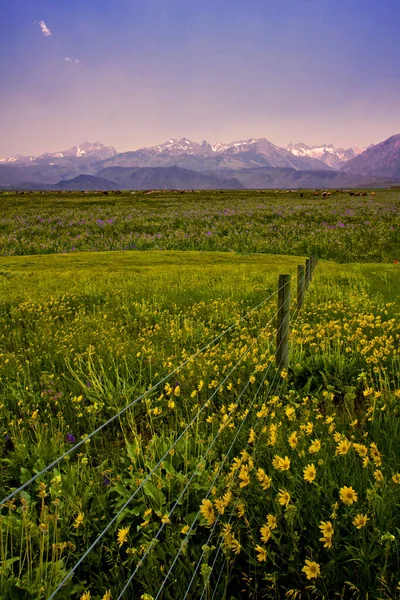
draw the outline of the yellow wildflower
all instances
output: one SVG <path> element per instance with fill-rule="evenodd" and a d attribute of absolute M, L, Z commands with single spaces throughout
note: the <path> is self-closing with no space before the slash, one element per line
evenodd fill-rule
<path fill-rule="evenodd" d="M 364 457 L 367 456 L 368 452 L 368 448 L 363 444 L 353 443 L 353 447 L 354 449 L 360 457 Z"/>
<path fill-rule="evenodd" d="M 118 529 L 117 540 L 120 548 L 127 540 L 127 538 L 130 530 L 130 526 L 123 528 Z"/>
<path fill-rule="evenodd" d="M 262 468 L 259 468 L 256 475 L 260 483 L 263 490 L 266 490 L 270 488 L 272 481 L 271 479 L 265 472 Z"/>
<path fill-rule="evenodd" d="M 316 440 L 313 440 L 308 450 L 309 453 L 318 453 L 321 447 L 321 443 L 319 439 L 314 439 Z"/>
<path fill-rule="evenodd" d="M 239 475 L 239 479 L 241 479 L 241 481 L 239 485 L 240 488 L 243 488 L 250 484 L 250 478 L 248 470 L 248 468 L 246 465 L 242 465 Z"/>
<path fill-rule="evenodd" d="M 271 536 L 271 532 L 269 526 L 267 525 L 263 525 L 260 530 L 261 534 L 261 540 L 265 543 L 267 543 L 269 540 Z"/>
<path fill-rule="evenodd" d="M 190 528 L 189 529 L 189 524 L 188 526 L 187 524 L 183 526 L 180 532 L 180 533 L 185 535 L 186 534 L 187 534 Z"/>
<path fill-rule="evenodd" d="M 350 442 L 345 438 L 338 443 L 335 454 L 338 455 L 346 455 L 350 449 L 351 447 L 351 442 Z"/>
<path fill-rule="evenodd" d="M 285 490 L 280 489 L 278 493 L 278 499 L 279 503 L 283 506 L 288 506 L 291 498 L 289 493 Z"/>
<path fill-rule="evenodd" d="M 281 471 L 288 470 L 290 469 L 290 460 L 286 455 L 285 458 L 280 457 L 276 454 L 273 460 L 271 464 L 275 467 L 274 468 Z"/>
<path fill-rule="evenodd" d="M 353 521 L 352 522 L 354 526 L 358 529 L 360 529 L 364 527 L 369 519 L 367 515 L 363 514 L 357 514 Z"/>
<path fill-rule="evenodd" d="M 80 525 L 82 525 L 84 521 L 84 514 L 83 512 L 79 512 L 77 516 L 73 525 L 74 528 L 78 529 Z"/>
<path fill-rule="evenodd" d="M 376 469 L 373 474 L 376 481 L 381 482 L 379 481 L 383 481 L 384 477 L 382 471 L 378 469 Z"/>
<path fill-rule="evenodd" d="M 340 498 L 343 503 L 347 505 L 351 505 L 358 500 L 358 498 L 357 494 L 352 487 L 343 486 L 340 490 Z"/>
<path fill-rule="evenodd" d="M 89 591 L 87 592 L 85 592 L 81 595 L 80 600 L 90 600 L 91 598 L 91 592 Z"/>
<path fill-rule="evenodd" d="M 211 501 L 207 499 L 203 499 L 201 504 L 200 511 L 200 512 L 203 516 L 207 522 L 208 525 L 212 525 L 215 521 L 215 516 L 212 503 Z"/>
<path fill-rule="evenodd" d="M 392 481 L 396 484 L 400 484 L 400 473 L 397 473 L 392 476 Z"/>
<path fill-rule="evenodd" d="M 255 434 L 254 429 L 250 429 L 249 437 L 248 438 L 248 442 L 249 444 L 254 443 L 255 439 Z"/>
<path fill-rule="evenodd" d="M 267 522 L 270 529 L 271 530 L 273 530 L 277 528 L 277 520 L 275 516 L 271 514 L 268 514 L 267 517 Z"/>
<path fill-rule="evenodd" d="M 306 560 L 305 565 L 301 570 L 305 573 L 308 580 L 315 578 L 317 578 L 320 574 L 320 565 L 314 561 Z"/>
<path fill-rule="evenodd" d="M 313 463 L 308 465 L 303 469 L 303 474 L 304 480 L 308 482 L 308 483 L 312 483 L 314 480 L 316 476 L 316 469 L 314 464 Z"/>
<path fill-rule="evenodd" d="M 245 505 L 241 500 L 237 505 L 237 509 L 238 515 L 240 518 L 244 516 L 245 512 Z"/>
<path fill-rule="evenodd" d="M 260 562 L 266 561 L 267 557 L 267 554 L 266 549 L 259 545 L 258 544 L 255 548 L 256 552 L 258 553 L 257 556 L 257 560 Z"/>
<path fill-rule="evenodd" d="M 288 438 L 289 445 L 290 445 L 292 449 L 295 449 L 298 443 L 297 431 L 294 431 Z"/>
<path fill-rule="evenodd" d="M 102 600 L 111 600 L 112 596 L 111 595 L 111 590 L 109 590 L 105 592 L 102 598 Z"/>

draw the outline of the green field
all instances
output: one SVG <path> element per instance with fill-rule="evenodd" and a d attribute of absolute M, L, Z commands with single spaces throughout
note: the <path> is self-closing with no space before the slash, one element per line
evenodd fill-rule
<path fill-rule="evenodd" d="M 54 597 L 62 599 L 117 599 L 132 576 L 123 598 L 264 598 L 399 598 L 400 472 L 400 334 L 399 193 L 387 191 L 365 199 L 339 195 L 323 200 L 309 192 L 300 200 L 298 194 L 243 192 L 107 197 L 67 195 L 2 195 L 0 278 L 0 489 L 3 498 L 148 390 L 152 391 L 2 507 L 0 514 L 0 600 L 49 598 L 81 557 L 85 558 Z M 292 274 L 290 355 L 288 372 L 274 367 L 278 273 Z M 317 249 L 320 258 L 302 310 L 296 311 L 296 268 Z M 149 241 L 147 252 L 122 251 L 128 235 L 144 237 L 163 234 Z M 92 246 L 67 246 L 67 230 L 75 236 L 91 230 Z M 95 233 L 95 220 L 119 222 L 114 231 Z M 174 373 L 156 389 L 150 388 L 170 373 Z M 329 229 L 330 219 L 345 226 Z M 229 328 L 215 343 L 196 353 Z M 47 222 L 33 224 L 34 214 Z M 189 238 L 178 235 L 185 227 Z M 370 219 L 371 231 L 362 225 Z"/>

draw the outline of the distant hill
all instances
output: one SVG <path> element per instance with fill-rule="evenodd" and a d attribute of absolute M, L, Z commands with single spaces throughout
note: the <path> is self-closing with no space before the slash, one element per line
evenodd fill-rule
<path fill-rule="evenodd" d="M 375 176 L 382 176 L 394 178 L 400 180 L 400 134 L 397 134 L 378 144 L 372 146 L 359 155 L 349 161 L 342 166 L 341 171 L 352 173 L 357 173 Z"/>

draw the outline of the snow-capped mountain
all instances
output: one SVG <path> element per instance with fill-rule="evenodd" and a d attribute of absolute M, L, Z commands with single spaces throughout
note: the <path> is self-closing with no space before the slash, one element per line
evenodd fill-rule
<path fill-rule="evenodd" d="M 127 167 L 166 167 L 174 165 L 199 171 L 232 168 L 236 169 L 258 167 L 276 167 L 300 169 L 320 170 L 329 168 L 321 161 L 311 156 L 297 156 L 285 149 L 277 146 L 264 138 L 235 141 L 227 144 L 223 143 L 210 144 L 206 140 L 200 143 L 194 142 L 184 137 L 179 139 L 172 138 L 160 145 L 142 148 L 138 150 L 118 154 L 102 162 L 103 168 L 116 166 Z"/>
<path fill-rule="evenodd" d="M 311 157 L 315 158 L 335 169 L 338 169 L 347 161 L 364 152 L 365 148 L 353 147 L 347 149 L 339 148 L 336 149 L 332 144 L 324 144 L 320 146 L 310 146 L 303 143 L 293 144 L 291 143 L 285 148 L 290 152 L 296 156 Z"/>
<path fill-rule="evenodd" d="M 91 143 L 87 141 L 77 146 L 74 146 L 66 150 L 60 151 L 53 153 L 45 153 L 39 156 L 25 156 L 18 154 L 11 157 L 0 159 L 0 163 L 5 164 L 13 164 L 17 166 L 39 164 L 62 165 L 67 162 L 65 159 L 88 159 L 91 161 L 97 161 L 106 159 L 116 155 L 117 151 L 113 147 L 104 145 L 99 142 Z"/>

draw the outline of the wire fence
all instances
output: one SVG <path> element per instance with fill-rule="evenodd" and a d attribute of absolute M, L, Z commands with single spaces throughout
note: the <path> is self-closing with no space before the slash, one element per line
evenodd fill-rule
<path fill-rule="evenodd" d="M 263 394 L 266 399 L 284 385 L 279 372 L 288 356 L 288 322 L 286 318 L 291 302 L 288 284 L 291 276 L 283 276 L 287 278 L 276 290 L 234 323 L 194 353 L 182 363 L 81 440 L 1 500 L 0 507 L 15 497 L 77 450 L 90 439 L 116 420 L 171 378 L 207 350 L 218 343 L 225 336 L 274 297 L 278 296 L 278 308 L 265 325 L 260 328 L 256 337 L 248 344 L 235 363 L 185 427 L 176 436 L 173 442 L 144 477 L 120 508 L 108 522 L 50 594 L 47 600 L 53 600 L 71 578 L 85 560 L 122 516 L 131 502 L 143 491 L 145 484 L 155 475 L 165 460 L 198 421 L 204 411 L 262 338 L 265 333 L 269 332 L 273 323 L 278 323 L 272 332 L 276 335 L 276 361 L 265 368 L 255 394 L 248 400 L 249 379 L 242 388 L 235 404 L 228 414 L 228 419 L 236 409 L 246 401 L 246 413 L 230 442 L 228 449 L 220 448 L 222 459 L 203 498 L 208 499 L 218 478 L 226 465 L 241 435 L 251 427 L 252 410 L 271 370 L 275 370 L 273 380 Z M 223 429 L 218 429 L 217 433 L 213 436 L 207 448 L 197 459 L 198 464 L 169 510 L 169 518 L 181 503 L 193 483 L 200 465 L 204 465 L 222 435 Z M 171 563 L 165 576 L 158 589 L 155 600 L 161 598 L 170 577 L 182 553 L 187 546 L 195 526 L 201 515 L 200 508 L 195 515 Z M 166 522 L 163 522 L 154 536 L 139 562 L 127 578 L 118 596 L 118 600 L 122 600 L 141 568 L 165 530 Z M 310 259 L 298 280 L 297 291 L 297 307 L 292 316 L 292 322 L 296 317 L 304 300 L 304 292 L 311 280 L 316 261 Z M 204 546 L 182 600 L 186 599 L 196 578 L 205 554 Z M 211 573 L 205 581 L 201 599 L 205 594 L 210 578 L 222 549 L 222 541 L 220 540 L 212 565 Z M 206 547 L 214 536 L 220 517 L 220 512 L 211 527 Z M 213 598 L 217 590 L 226 560 L 224 560 L 216 583 Z M 253 371 L 254 377 L 259 372 L 256 367 Z M 229 486 L 234 485 L 234 477 Z M 257 428 L 263 425 L 259 422 Z M 272 345 L 269 337 L 268 344 Z"/>

